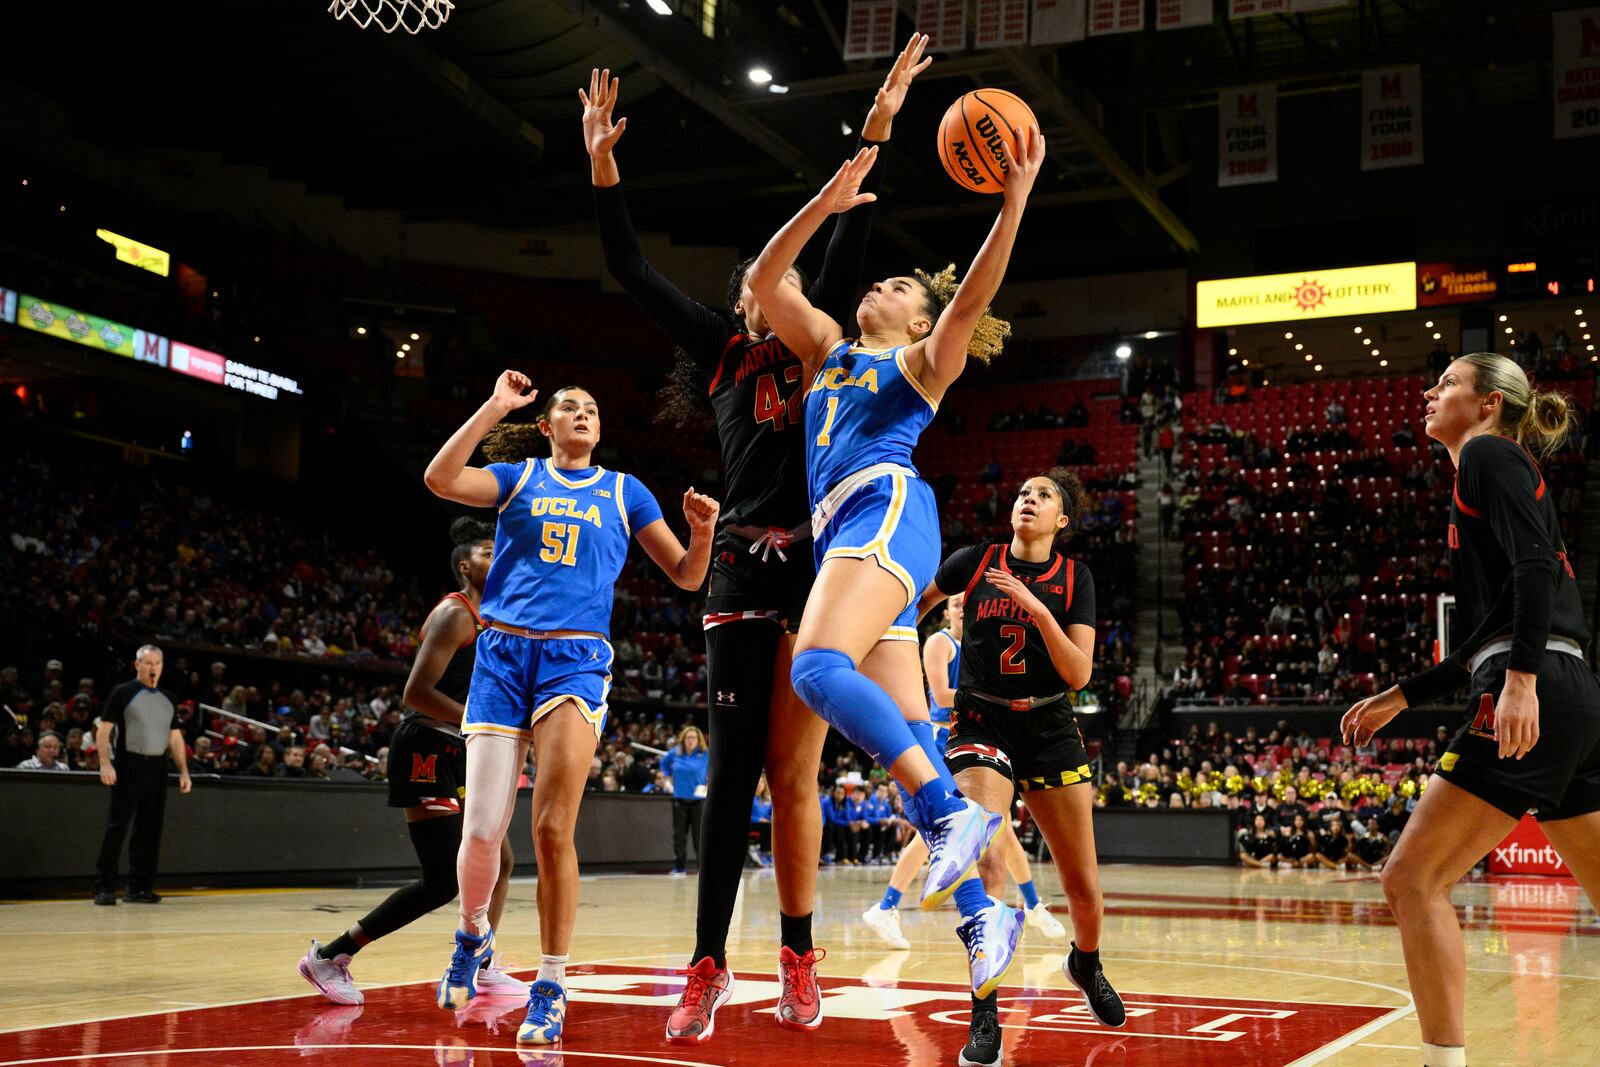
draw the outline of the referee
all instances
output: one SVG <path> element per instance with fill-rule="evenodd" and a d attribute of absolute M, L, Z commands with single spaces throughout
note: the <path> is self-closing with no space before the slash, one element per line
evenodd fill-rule
<path fill-rule="evenodd" d="M 131 903 L 160 903 L 154 885 L 166 794 L 166 755 L 169 749 L 178 768 L 180 793 L 191 792 L 191 780 L 187 769 L 185 744 L 171 695 L 157 686 L 163 669 L 163 654 L 157 646 L 148 644 L 138 649 L 135 656 L 136 679 L 116 686 L 108 696 L 97 729 L 97 746 L 102 754 L 101 781 L 111 788 L 108 820 L 99 857 L 95 901 L 96 905 L 115 905 L 119 855 L 131 823 L 133 831 L 129 852 L 130 875 L 125 900 Z"/>

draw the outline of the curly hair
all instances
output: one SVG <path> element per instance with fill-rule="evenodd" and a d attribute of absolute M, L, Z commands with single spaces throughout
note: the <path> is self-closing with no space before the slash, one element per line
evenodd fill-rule
<path fill-rule="evenodd" d="M 1078 476 L 1072 470 L 1058 466 L 1034 477 L 1043 477 L 1053 482 L 1059 491 L 1064 513 L 1069 520 L 1068 526 L 1058 532 L 1057 539 L 1064 540 L 1070 536 L 1075 524 L 1084 513 L 1090 501 L 1089 495 Z"/>
<path fill-rule="evenodd" d="M 532 456 L 549 454 L 550 446 L 545 443 L 546 437 L 538 426 L 540 422 L 548 420 L 551 412 L 563 393 L 574 390 L 588 391 L 584 386 L 568 384 L 551 391 L 539 411 L 536 422 L 498 423 L 485 436 L 480 446 L 482 453 L 489 462 L 520 462 Z"/>
<path fill-rule="evenodd" d="M 1010 323 L 993 315 L 991 307 L 985 307 L 974 328 L 967 347 L 967 355 L 985 365 L 990 364 L 1001 352 L 1006 341 L 1011 335 Z M 951 262 L 939 272 L 931 274 L 919 268 L 914 270 L 914 276 L 923 288 L 930 320 L 935 322 L 959 289 L 955 264 Z"/>

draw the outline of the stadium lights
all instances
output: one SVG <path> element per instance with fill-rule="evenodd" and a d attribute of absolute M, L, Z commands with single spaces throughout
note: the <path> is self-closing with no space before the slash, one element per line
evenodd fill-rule
<path fill-rule="evenodd" d="M 1574 315 L 1581 316 L 1583 313 L 1583 309 L 1575 309 Z M 26 184 L 26 182 L 23 183 Z"/>
<path fill-rule="evenodd" d="M 1387 367 L 1390 362 L 1386 359 L 1381 359 L 1380 362 L 1380 367 Z"/>
<path fill-rule="evenodd" d="M 1295 351 L 1300 351 L 1304 349 L 1303 343 L 1297 342 L 1294 346 Z"/>
<path fill-rule="evenodd" d="M 1362 327 L 1358 325 L 1353 328 L 1354 334 L 1359 335 L 1362 333 Z"/>
<path fill-rule="evenodd" d="M 1323 365 L 1319 363 L 1314 365 L 1314 371 L 1319 372 L 1323 371 Z"/>
<path fill-rule="evenodd" d="M 1377 356 L 1381 354 L 1381 350 L 1373 347 L 1371 354 Z"/>
<path fill-rule="evenodd" d="M 417 332 L 413 332 L 409 334 L 410 341 L 416 341 L 420 340 L 420 336 Z"/>
<path fill-rule="evenodd" d="M 1234 356 L 1238 354 L 1238 350 L 1234 347 L 1229 347 L 1228 352 L 1229 356 Z"/>
<path fill-rule="evenodd" d="M 1250 359 L 1246 358 L 1241 361 L 1241 366 L 1249 367 L 1249 360 Z"/>
<path fill-rule="evenodd" d="M 1313 354 L 1307 352 L 1304 356 L 1304 361 L 1309 362 L 1313 360 L 1314 358 Z"/>
<path fill-rule="evenodd" d="M 29 181 L 26 177 L 21 179 L 21 184 L 25 187 L 29 185 Z"/>
<path fill-rule="evenodd" d="M 672 14 L 672 9 L 665 0 L 646 0 L 650 9 L 659 15 L 668 15 Z"/>
<path fill-rule="evenodd" d="M 1286 331 L 1283 337 L 1287 340 L 1292 340 L 1294 336 L 1293 331 Z"/>
<path fill-rule="evenodd" d="M 1145 331 L 1144 338 L 1148 340 L 1155 339 L 1159 336 L 1158 331 L 1153 330 Z"/>
<path fill-rule="evenodd" d="M 1435 331 L 1432 335 L 1432 339 L 1436 340 L 1440 340 L 1442 337 L 1441 333 Z"/>
<path fill-rule="evenodd" d="M 1363 345 L 1368 346 L 1372 344 L 1371 338 L 1363 338 Z"/>
<path fill-rule="evenodd" d="M 1586 329 L 1587 327 L 1587 321 L 1579 321 L 1579 328 Z"/>
<path fill-rule="evenodd" d="M 1435 324 L 1432 320 L 1425 321 L 1425 328 L 1429 329 L 1433 329 Z"/>
<path fill-rule="evenodd" d="M 409 352 L 412 346 L 408 343 L 401 344 L 401 351 L 405 352 Z"/>
<path fill-rule="evenodd" d="M 1507 322 L 1508 316 L 1504 314 L 1499 316 L 1498 321 L 1503 322 Z"/>
<path fill-rule="evenodd" d="M 852 127 L 846 121 L 841 121 L 841 133 L 845 136 L 850 136 L 854 131 Z"/>
<path fill-rule="evenodd" d="M 402 360 L 406 358 L 405 352 L 397 350 L 395 353 L 396 358 Z"/>
<path fill-rule="evenodd" d="M 789 86 L 776 83 L 771 83 L 768 87 L 769 92 L 776 94 L 786 94 L 789 90 Z"/>
<path fill-rule="evenodd" d="M 749 70 L 747 75 L 750 81 L 758 85 L 766 85 L 772 81 L 772 74 L 764 68 L 758 67 L 754 67 Z"/>
<path fill-rule="evenodd" d="M 1508 325 L 1503 331 L 1507 334 L 1513 334 L 1513 328 Z"/>
<path fill-rule="evenodd" d="M 260 343 L 261 339 L 259 335 L 255 335 L 257 336 L 253 336 L 253 341 L 256 343 Z"/>
<path fill-rule="evenodd" d="M 367 328 L 363 326 L 358 326 L 355 332 L 361 336 L 365 336 L 367 332 Z"/>
<path fill-rule="evenodd" d="M 1120 359 L 1126 359 L 1130 357 L 1132 353 L 1131 347 L 1126 344 L 1120 344 L 1115 350 L 1116 357 Z"/>

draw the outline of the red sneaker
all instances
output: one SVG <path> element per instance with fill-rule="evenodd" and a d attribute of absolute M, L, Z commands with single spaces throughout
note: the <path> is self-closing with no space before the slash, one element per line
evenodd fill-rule
<path fill-rule="evenodd" d="M 780 951 L 780 979 L 782 991 L 775 1012 L 778 1024 L 785 1028 L 806 1031 L 814 1030 L 820 1025 L 823 1015 L 821 998 L 816 979 L 816 964 L 827 955 L 825 950 L 813 949 L 801 957 L 784 945 Z"/>
<path fill-rule="evenodd" d="M 696 1043 L 708 1040 L 713 1034 L 716 1009 L 731 996 L 734 984 L 733 974 L 726 968 L 716 968 L 712 959 L 708 955 L 693 967 L 677 972 L 686 977 L 684 990 L 666 1025 L 666 1039 L 671 1042 Z"/>

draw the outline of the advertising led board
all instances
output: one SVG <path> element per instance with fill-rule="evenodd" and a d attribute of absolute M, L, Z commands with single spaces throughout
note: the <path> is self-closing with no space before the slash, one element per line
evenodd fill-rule
<path fill-rule="evenodd" d="M 1203 328 L 1255 323 L 1288 322 L 1414 309 L 1417 305 L 1415 262 L 1387 264 L 1202 281 L 1196 287 L 1197 325 Z"/>

